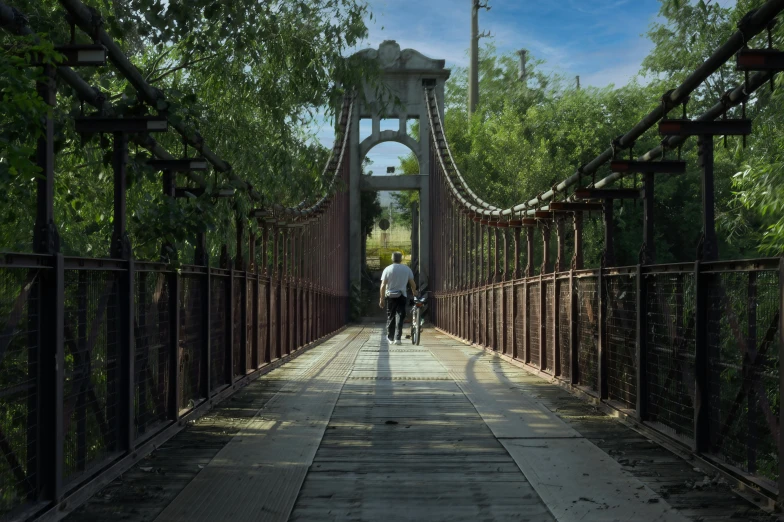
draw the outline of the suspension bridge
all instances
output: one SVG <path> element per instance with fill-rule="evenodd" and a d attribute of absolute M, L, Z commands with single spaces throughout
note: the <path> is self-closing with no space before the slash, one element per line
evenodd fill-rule
<path fill-rule="evenodd" d="M 744 18 L 737 31 L 639 123 L 550 190 L 508 209 L 484 201 L 468 184 L 454 161 L 444 130 L 445 63 L 389 41 L 359 54 L 380 64 L 383 88 L 347 93 L 337 111 L 337 136 L 323 174 L 324 196 L 293 207 L 267 203 L 188 124 L 166 112 L 167 96 L 147 82 L 81 0 L 60 0 L 74 26 L 94 38 L 94 44 L 62 46 L 63 63 L 44 63 L 37 94 L 53 107 L 59 85 L 68 85 L 93 112 L 74 120 L 78 132 L 112 135 L 114 204 L 110 258 L 69 257 L 61 252 L 55 219 L 54 118 L 45 118 L 36 158 L 43 174 L 34 182 L 37 199 L 32 253 L 0 253 L 0 520 L 146 521 L 423 520 L 648 521 L 776 520 L 782 499 L 781 414 L 784 261 L 780 258 L 721 260 L 717 248 L 713 193 L 713 144 L 716 136 L 749 135 L 753 125 L 739 109 L 783 67 L 782 51 L 749 48 L 748 41 L 769 29 L 784 8 L 784 0 L 770 0 Z M 431 293 L 429 320 L 421 345 L 390 346 L 381 325 L 349 322 L 351 294 L 361 279 L 361 191 L 419 190 L 419 278 Z M 149 151 L 164 195 L 173 199 L 206 193 L 218 199 L 234 192 L 205 182 L 199 172 L 211 168 L 258 205 L 249 212 L 262 234 L 249 233 L 238 218 L 233 258 L 225 244 L 219 266 L 211 266 L 204 232 L 193 238 L 193 263 L 175 267 L 164 260 L 134 259 L 127 229 L 127 173 L 129 142 Z M 657 176 L 684 174 L 685 160 L 663 158 L 693 136 L 699 142 L 704 232 L 693 263 L 656 264 L 654 207 Z M 80 77 L 78 67 L 110 63 L 157 115 L 117 118 L 110 101 Z M 638 198 L 644 205 L 639 264 L 616 267 L 614 202 Z M 362 178 L 360 166 L 369 149 L 388 140 L 407 144 L 419 161 L 420 175 Z M 702 114 L 687 114 L 687 98 L 712 74 L 734 59 L 747 78 Z M 601 266 L 584 267 L 583 224 L 598 214 L 605 231 Z M 24 14 L 0 2 L 0 26 L 18 35 L 34 34 Z M 156 132 L 177 132 L 198 157 L 175 157 L 153 138 Z M 634 142 L 652 128 L 663 137 L 660 147 L 634 155 Z M 372 120 L 372 135 L 359 141 L 361 119 Z M 381 118 L 398 118 L 399 130 L 380 130 Z M 410 118 L 418 119 L 419 137 L 407 133 Z M 598 169 L 609 164 L 611 174 L 597 180 Z"/>

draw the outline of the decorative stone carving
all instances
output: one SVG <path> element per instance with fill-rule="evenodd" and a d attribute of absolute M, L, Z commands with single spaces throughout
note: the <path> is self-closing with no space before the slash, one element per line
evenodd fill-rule
<path fill-rule="evenodd" d="M 400 66 L 400 61 L 401 53 L 400 46 L 393 40 L 386 40 L 380 46 L 378 52 L 378 57 L 381 67 L 385 68 L 398 67 Z"/>
<path fill-rule="evenodd" d="M 406 49 L 401 51 L 400 45 L 395 40 L 388 40 L 381 43 L 378 50 L 374 49 L 366 49 L 356 54 L 363 55 L 372 60 L 378 60 L 380 67 L 385 70 L 396 69 L 417 69 L 442 71 L 447 78 L 450 72 L 445 69 L 445 61 L 432 59 L 413 49 Z"/>

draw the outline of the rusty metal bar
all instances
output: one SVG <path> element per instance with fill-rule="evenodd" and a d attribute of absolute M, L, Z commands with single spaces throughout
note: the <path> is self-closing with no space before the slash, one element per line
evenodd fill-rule
<path fill-rule="evenodd" d="M 521 228 L 516 226 L 513 230 L 514 238 L 513 236 L 514 246 L 514 273 L 513 278 L 518 280 L 521 276 L 521 247 L 520 243 L 521 235 Z"/>
<path fill-rule="evenodd" d="M 702 206 L 703 206 L 702 219 L 703 230 L 700 248 L 702 261 L 717 261 L 719 256 L 715 225 L 714 167 L 714 136 L 704 135 L 698 138 L 698 159 L 701 172 Z"/>
<path fill-rule="evenodd" d="M 648 329 L 647 300 L 647 288 L 642 269 L 642 265 L 638 264 L 636 270 L 636 381 L 637 385 L 636 404 L 635 410 L 638 420 L 643 421 L 647 420 L 647 406 L 648 388 L 647 384 L 646 371 L 648 359 L 647 336 Z"/>
<path fill-rule="evenodd" d="M 708 325 L 707 290 L 705 277 L 701 273 L 700 260 L 694 263 L 695 294 L 695 358 L 694 367 L 695 371 L 694 378 L 695 393 L 694 402 L 694 436 L 692 450 L 698 452 L 706 451 L 710 444 L 710 394 L 708 386 L 708 367 L 709 363 L 708 350 Z"/>
<path fill-rule="evenodd" d="M 581 212 L 576 212 L 573 217 L 574 245 L 574 251 L 571 265 L 572 270 L 583 270 L 583 216 Z"/>
<path fill-rule="evenodd" d="M 608 350 L 606 325 L 607 321 L 607 305 L 606 282 L 603 267 L 598 270 L 597 290 L 598 306 L 598 388 L 600 400 L 608 400 L 608 378 L 607 355 Z"/>
<path fill-rule="evenodd" d="M 779 358 L 778 360 L 779 382 L 779 397 L 784 397 L 784 257 L 779 259 L 778 280 L 778 312 L 779 310 L 778 335 Z M 781 457 L 782 448 L 784 448 L 784 429 L 780 429 L 778 444 L 779 449 L 778 470 L 778 500 L 780 504 L 784 502 L 784 461 Z M 779 413 L 779 426 L 784 426 L 782 419 L 784 413 L 780 408 Z"/>
<path fill-rule="evenodd" d="M 613 210 L 614 212 L 614 204 L 612 199 L 606 199 L 604 203 L 604 211 L 603 215 L 604 221 L 604 243 L 603 266 L 608 267 L 612 267 L 616 265 L 614 249 L 614 227 L 615 229 Z"/>
<path fill-rule="evenodd" d="M 544 277 L 545 270 L 544 261 L 543 263 L 543 267 L 538 277 L 539 292 L 538 315 L 538 324 L 534 326 L 538 328 L 539 346 L 539 370 L 543 372 L 546 368 L 547 360 L 546 348 L 547 350 L 546 335 L 546 293 Z"/>
<path fill-rule="evenodd" d="M 553 348 L 553 354 L 554 367 L 552 370 L 554 376 L 558 376 L 562 375 L 561 360 L 560 333 L 560 315 L 559 311 L 560 301 L 560 294 L 558 284 L 557 274 L 553 273 L 552 281 L 553 287 L 553 302 L 550 312 L 552 332 Z"/>
<path fill-rule="evenodd" d="M 575 277 L 575 269 L 573 268 L 569 273 L 570 301 L 570 346 L 571 352 L 570 359 L 571 363 L 570 380 L 570 384 L 575 385 L 580 382 L 579 369 L 579 344 L 578 333 L 579 303 L 577 297 L 577 290 L 576 286 L 577 280 Z"/>
<path fill-rule="evenodd" d="M 564 251 L 565 234 L 564 229 L 564 222 L 562 218 L 557 218 L 555 222 L 556 224 L 557 248 L 556 261 L 556 265 L 553 272 L 559 273 L 564 271 L 565 252 Z"/>

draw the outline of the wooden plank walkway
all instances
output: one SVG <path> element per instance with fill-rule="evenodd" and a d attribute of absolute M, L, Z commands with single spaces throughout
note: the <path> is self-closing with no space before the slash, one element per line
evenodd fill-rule
<path fill-rule="evenodd" d="M 152 456 L 73 514 L 72 520 L 183 521 L 296 521 L 477 520 L 586 521 L 777 520 L 731 492 L 727 485 L 715 480 L 704 485 L 705 474 L 644 437 L 559 388 L 486 352 L 456 342 L 430 329 L 419 346 L 389 346 L 379 326 L 355 326 L 239 392 L 242 421 L 223 426 L 221 408 L 237 412 L 230 400 L 205 421 L 214 437 L 193 438 L 200 424 L 185 430 Z"/>

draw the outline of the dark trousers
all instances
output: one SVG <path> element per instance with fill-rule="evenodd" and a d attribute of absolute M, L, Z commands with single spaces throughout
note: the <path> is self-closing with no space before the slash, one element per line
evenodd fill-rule
<path fill-rule="evenodd" d="M 395 298 L 386 297 L 387 315 L 387 337 L 390 339 L 401 339 L 404 319 L 406 314 L 407 297 L 402 296 Z M 396 322 L 397 324 L 397 328 L 395 328 Z"/>

